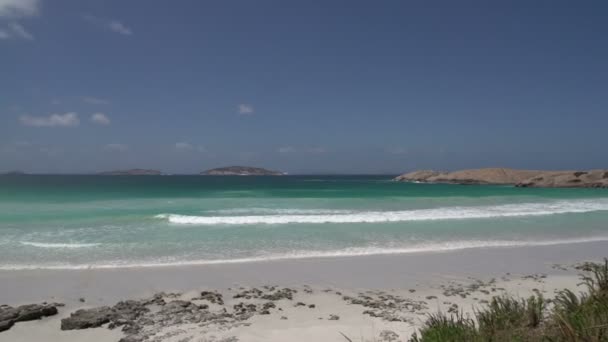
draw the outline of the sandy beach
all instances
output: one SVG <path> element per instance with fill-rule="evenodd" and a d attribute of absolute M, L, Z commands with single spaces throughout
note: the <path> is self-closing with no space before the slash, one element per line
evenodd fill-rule
<path fill-rule="evenodd" d="M 389 341 L 397 335 L 399 341 L 407 340 L 429 313 L 462 311 L 466 314 L 483 305 L 494 296 L 505 294 L 525 297 L 537 292 L 549 299 L 558 291 L 566 287 L 578 293 L 579 273 L 573 266 L 581 262 L 601 260 L 608 246 L 605 242 L 538 247 L 473 249 L 450 252 L 340 258 L 325 258 L 270 262 L 180 267 L 166 267 L 84 270 L 37 270 L 0 272 L 0 303 L 14 306 L 31 303 L 52 302 L 65 303 L 57 315 L 34 321 L 17 323 L 11 329 L 0 334 L 0 341 L 120 341 L 192 341 L 347 341 L 344 335 L 354 341 Z M 77 310 L 113 305 L 122 300 L 131 299 L 150 302 L 154 297 L 163 299 L 163 305 L 149 304 L 151 322 L 143 328 L 134 340 L 119 327 L 109 329 L 108 324 L 92 329 L 62 331 L 61 320 Z M 162 311 L 170 304 L 180 308 L 172 313 Z"/>

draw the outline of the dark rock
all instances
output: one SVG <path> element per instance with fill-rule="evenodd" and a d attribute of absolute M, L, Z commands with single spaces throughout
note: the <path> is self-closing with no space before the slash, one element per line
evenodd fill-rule
<path fill-rule="evenodd" d="M 146 339 L 145 338 L 144 336 L 134 335 L 128 335 L 130 336 L 126 336 L 120 339 L 119 342 L 142 342 Z"/>
<path fill-rule="evenodd" d="M 12 320 L 3 320 L 5 321 L 0 321 L 0 332 L 8 330 L 14 325 L 14 321 Z"/>
<path fill-rule="evenodd" d="M 58 311 L 55 305 L 43 303 L 44 304 L 33 304 L 23 305 L 15 308 L 5 305 L 0 306 L 0 331 L 4 331 L 9 329 L 17 322 L 36 320 L 45 317 L 54 315 L 58 313 Z"/>
<path fill-rule="evenodd" d="M 329 320 L 338 320 L 341 318 L 337 315 L 333 314 L 332 313 L 328 319 Z"/>
<path fill-rule="evenodd" d="M 118 325 L 124 324 L 125 321 L 133 320 L 140 316 L 144 313 L 150 311 L 144 304 L 138 301 L 130 300 L 122 301 L 116 304 L 113 308 L 114 314 L 112 318 Z"/>
<path fill-rule="evenodd" d="M 30 321 L 39 319 L 43 317 L 55 315 L 58 311 L 56 307 L 36 304 L 30 304 L 28 305 L 24 305 L 17 308 L 18 312 L 18 316 L 15 318 L 15 322 Z"/>
<path fill-rule="evenodd" d="M 220 293 L 209 291 L 203 291 L 198 299 L 207 300 L 212 303 L 220 305 L 224 305 L 223 297 Z"/>
<path fill-rule="evenodd" d="M 272 302 L 268 302 L 263 305 L 263 309 L 266 310 L 273 308 L 276 308 L 276 305 Z"/>
<path fill-rule="evenodd" d="M 283 289 L 275 291 L 274 293 L 264 295 L 260 297 L 265 300 L 270 300 L 274 301 L 284 299 L 293 300 L 293 294 L 297 292 L 298 291 L 288 288 L 283 288 Z"/>
<path fill-rule="evenodd" d="M 393 331 L 389 330 L 383 330 L 382 332 L 381 330 L 380 337 L 381 341 L 392 342 L 396 341 L 395 342 L 399 340 L 399 335 Z"/>
<path fill-rule="evenodd" d="M 115 312 L 109 307 L 105 306 L 91 309 L 80 309 L 73 313 L 67 318 L 61 319 L 61 330 L 72 330 L 92 328 L 99 327 L 104 324 L 109 323 Z"/>

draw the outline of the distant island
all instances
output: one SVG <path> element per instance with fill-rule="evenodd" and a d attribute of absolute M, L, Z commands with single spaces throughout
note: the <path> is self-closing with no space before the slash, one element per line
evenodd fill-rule
<path fill-rule="evenodd" d="M 143 176 L 156 175 L 160 175 L 164 174 L 162 172 L 157 170 L 143 169 L 132 169 L 128 170 L 121 170 L 111 171 L 101 172 L 97 174 L 99 175 L 114 176 Z"/>
<path fill-rule="evenodd" d="M 472 184 L 490 184 L 513 185 L 517 187 L 549 187 L 572 188 L 576 187 L 593 188 L 608 188 L 608 170 L 572 171 L 553 171 L 531 170 L 522 170 L 502 168 L 484 168 L 482 169 L 472 169 L 449 172 L 443 172 L 431 170 L 422 170 L 403 174 L 395 178 L 396 181 L 427 183 Z"/>
<path fill-rule="evenodd" d="M 204 171 L 199 174 L 204 175 L 212 175 L 235 176 L 281 176 L 286 174 L 283 172 L 270 170 L 262 168 L 255 167 L 239 166 L 231 166 L 227 167 L 216 168 Z"/>

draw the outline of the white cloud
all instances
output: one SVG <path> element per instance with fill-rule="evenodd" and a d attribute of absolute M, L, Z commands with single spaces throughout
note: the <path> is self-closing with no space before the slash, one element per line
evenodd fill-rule
<path fill-rule="evenodd" d="M 78 126 L 80 122 L 77 113 L 71 112 L 63 114 L 52 114 L 46 117 L 35 117 L 27 115 L 20 116 L 20 120 L 22 124 L 27 126 L 42 127 L 71 127 Z"/>
<path fill-rule="evenodd" d="M 114 143 L 110 143 L 112 144 L 108 144 L 103 147 L 104 150 L 109 151 L 123 152 L 127 150 L 128 150 L 128 146 L 124 144 Z"/>
<path fill-rule="evenodd" d="M 39 8 L 40 0 L 0 0 L 0 17 L 21 17 L 34 16 L 39 13 Z"/>
<path fill-rule="evenodd" d="M 91 115 L 91 121 L 96 124 L 101 125 L 109 125 L 111 122 L 109 118 L 103 113 L 98 112 L 100 113 L 95 113 Z"/>
<path fill-rule="evenodd" d="M 123 35 L 133 35 L 133 30 L 121 22 L 116 20 L 111 20 L 99 18 L 91 15 L 83 15 L 83 19 L 93 24 L 104 28 L 116 33 Z"/>
<path fill-rule="evenodd" d="M 8 24 L 7 29 L 0 29 L 0 39 L 17 39 L 34 40 L 34 36 L 29 32 L 20 24 L 16 22 L 12 22 Z"/>
<path fill-rule="evenodd" d="M 252 114 L 254 113 L 254 109 L 252 105 L 248 104 L 239 104 L 238 107 L 238 113 L 244 115 Z"/>
<path fill-rule="evenodd" d="M 189 150 L 193 149 L 193 147 L 190 143 L 184 142 L 178 142 L 175 144 L 175 148 L 178 150 Z"/>
<path fill-rule="evenodd" d="M 100 105 L 104 105 L 109 103 L 109 101 L 104 99 L 94 97 L 90 96 L 84 96 L 86 97 L 82 97 L 82 101 L 89 104 Z"/>
<path fill-rule="evenodd" d="M 34 39 L 33 35 L 26 30 L 23 26 L 15 22 L 11 22 L 13 23 L 9 23 L 9 27 L 13 33 L 16 37 L 29 40 L 33 40 Z"/>
<path fill-rule="evenodd" d="M 120 22 L 116 21 L 111 21 L 107 24 L 109 29 L 117 33 L 124 35 L 132 35 L 132 33 L 133 33 L 131 29 Z"/>
<path fill-rule="evenodd" d="M 279 153 L 286 153 L 284 154 L 296 152 L 296 149 L 294 147 L 290 146 L 282 146 L 284 147 L 280 147 L 278 150 Z"/>
<path fill-rule="evenodd" d="M 40 0 L 0 0 L 0 18 L 6 18 L 14 20 L 18 18 L 29 17 L 39 14 L 39 8 Z M 29 32 L 20 24 L 16 22 L 10 22 L 6 28 L 0 28 L 0 40 L 5 40 L 13 38 L 20 39 L 32 40 L 34 39 L 33 35 Z"/>

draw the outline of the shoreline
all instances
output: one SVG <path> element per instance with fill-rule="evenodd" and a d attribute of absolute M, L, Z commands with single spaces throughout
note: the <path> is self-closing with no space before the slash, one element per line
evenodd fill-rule
<path fill-rule="evenodd" d="M 255 263 L 167 267 L 132 269 L 42 270 L 0 271 L 0 303 L 15 306 L 33 303 L 65 303 L 57 315 L 30 322 L 18 322 L 10 330 L 0 333 L 0 341 L 23 342 L 44 340 L 53 342 L 93 340 L 103 342 L 120 341 L 187 341 L 200 339 L 219 342 L 246 341 L 346 341 L 342 333 L 355 341 L 385 341 L 384 337 L 398 335 L 400 341 L 405 341 L 421 326 L 428 314 L 440 312 L 472 314 L 475 309 L 484 305 L 494 296 L 507 294 L 522 298 L 538 293 L 550 298 L 565 287 L 579 293 L 579 272 L 573 266 L 586 261 L 601 261 L 608 247 L 607 241 L 563 245 L 460 250 L 450 252 L 271 261 Z M 128 299 L 131 306 L 144 305 L 148 311 L 137 325 L 110 329 L 107 323 L 100 327 L 81 330 L 61 330 L 62 321 L 78 310 L 114 306 L 117 302 Z M 213 302 L 222 297 L 222 305 Z M 162 297 L 162 306 L 157 302 Z"/>
<path fill-rule="evenodd" d="M 251 286 L 272 284 L 279 285 L 314 285 L 347 288 L 398 288 L 433 282 L 450 277 L 462 277 L 499 276 L 503 273 L 534 273 L 561 274 L 550 266 L 556 264 L 569 265 L 584 261 L 601 261 L 608 249 L 608 241 L 593 242 L 544 246 L 520 247 L 482 248 L 449 251 L 402 254 L 264 261 L 259 262 L 186 266 L 168 266 L 145 268 L 134 268 L 59 270 L 38 269 L 34 270 L 0 270 L 0 304 L 16 304 L 41 301 L 72 300 L 102 294 L 104 302 L 148 295 L 155 291 L 186 291 L 201 287 L 221 289 L 240 284 Z"/>
<path fill-rule="evenodd" d="M 409 283 L 402 283 L 399 287 L 383 286 L 379 288 L 331 284 L 265 285 L 234 285 L 219 288 L 189 283 L 189 290 L 168 289 L 130 296 L 122 292 L 121 300 L 130 299 L 117 304 L 119 298 L 111 298 L 108 293 L 88 293 L 89 297 L 75 298 L 64 298 L 65 307 L 59 307 L 59 314 L 39 320 L 16 323 L 10 330 L 0 333 L 0 341 L 23 342 L 37 341 L 66 342 L 92 340 L 103 342 L 168 341 L 267 342 L 320 340 L 325 341 L 346 341 L 345 335 L 353 341 L 407 341 L 421 326 L 429 314 L 442 312 L 472 315 L 477 308 L 483 307 L 495 296 L 510 295 L 521 299 L 538 293 L 550 299 L 560 290 L 568 288 L 576 292 L 581 291 L 579 271 L 571 266 L 540 263 L 527 270 L 541 269 L 545 272 L 504 272 L 505 268 L 493 262 L 494 273 L 479 269 L 455 270 L 450 274 L 435 274 L 426 280 L 418 274 L 411 274 Z M 76 325 L 95 321 L 76 310 L 98 310 L 106 307 L 141 312 L 139 318 L 129 319 L 117 318 L 91 328 L 79 330 L 62 330 L 66 320 Z M 118 281 L 117 275 L 104 274 L 103 277 Z M 476 255 L 451 257 L 460 261 Z M 119 283 L 137 278 L 137 273 L 129 279 L 122 279 Z M 478 258 L 478 264 L 469 266 L 480 267 L 484 262 Z M 181 273 L 192 270 L 186 267 Z M 90 279 L 91 287 L 96 279 Z M 74 322 L 71 317 L 78 317 Z"/>
<path fill-rule="evenodd" d="M 299 253 L 282 255 L 275 255 L 235 259 L 187 260 L 171 262 L 145 262 L 129 264 L 55 265 L 0 265 L 0 272 L 37 271 L 80 271 L 134 269 L 147 269 L 181 267 L 197 267 L 217 265 L 246 264 L 253 264 L 271 262 L 283 262 L 303 260 L 355 258 L 385 256 L 402 256 L 406 255 L 447 253 L 470 250 L 526 248 L 608 242 L 608 236 L 593 236 L 595 237 L 539 241 L 535 242 L 527 241 L 494 240 L 486 241 L 452 241 L 449 245 L 433 244 L 421 247 L 401 248 L 352 248 L 327 252 L 323 251 Z M 22 242 L 22 244 L 34 244 L 29 242 Z"/>

